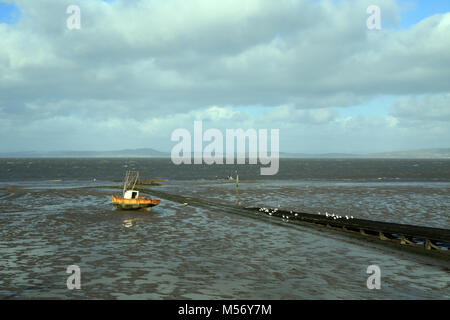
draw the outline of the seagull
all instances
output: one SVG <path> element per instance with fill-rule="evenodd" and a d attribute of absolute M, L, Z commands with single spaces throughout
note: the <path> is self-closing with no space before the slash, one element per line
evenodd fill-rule
<path fill-rule="evenodd" d="M 349 218 L 346 214 L 345 218 L 348 220 Z"/>
<path fill-rule="evenodd" d="M 298 215 L 296 212 L 295 214 L 296 218 Z"/>

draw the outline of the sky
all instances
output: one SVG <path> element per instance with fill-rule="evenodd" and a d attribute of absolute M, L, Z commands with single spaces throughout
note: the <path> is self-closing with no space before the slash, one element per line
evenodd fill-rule
<path fill-rule="evenodd" d="M 112 1 L 92 0 L 7 0 L 0 0 L 0 152 L 75 150 L 112 150 L 146 148 L 168 151 L 177 143 L 170 140 L 174 129 L 184 128 L 193 133 L 194 120 L 202 120 L 204 129 L 216 128 L 225 133 L 225 129 L 279 129 L 280 151 L 296 153 L 365 153 L 450 147 L 450 2 L 434 0 L 361 0 L 357 1 L 339 0 L 232 0 L 224 1 L 196 0 L 116 0 Z M 366 10 L 371 4 L 380 7 L 381 29 L 368 29 L 366 22 L 370 15 Z M 81 29 L 68 29 L 68 5 L 77 5 L 81 12 Z"/>

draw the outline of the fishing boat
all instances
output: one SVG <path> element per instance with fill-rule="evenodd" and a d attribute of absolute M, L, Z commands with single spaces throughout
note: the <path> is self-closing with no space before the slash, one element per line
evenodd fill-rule
<path fill-rule="evenodd" d="M 149 212 L 153 206 L 159 205 L 161 201 L 156 199 L 151 199 L 141 196 L 139 191 L 134 189 L 139 178 L 139 171 L 134 174 L 130 171 L 127 171 L 124 181 L 122 197 L 112 195 L 112 203 L 114 207 L 119 209 L 126 210 L 136 210 L 146 208 Z"/>

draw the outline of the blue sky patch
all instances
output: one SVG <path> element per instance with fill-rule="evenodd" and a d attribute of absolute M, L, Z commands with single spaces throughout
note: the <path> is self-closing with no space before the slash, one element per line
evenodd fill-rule
<path fill-rule="evenodd" d="M 20 11 L 17 7 L 16 5 L 10 3 L 0 2 L 0 23 L 13 24 L 17 23 L 20 17 Z"/>
<path fill-rule="evenodd" d="M 428 17 L 432 16 L 436 14 L 441 14 L 450 12 L 450 1 L 446 0 L 417 0 L 413 1 L 409 0 L 396 0 L 402 10 L 401 15 L 401 20 L 400 24 L 401 28 L 407 29 L 418 23 L 422 20 Z"/>

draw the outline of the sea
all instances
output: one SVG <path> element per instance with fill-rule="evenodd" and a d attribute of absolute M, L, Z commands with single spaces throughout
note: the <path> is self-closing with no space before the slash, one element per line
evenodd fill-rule
<path fill-rule="evenodd" d="M 0 299 L 305 299 L 450 299 L 450 266 L 447 260 L 434 259 L 350 237 L 338 232 L 326 232 L 309 226 L 270 222 L 265 219 L 236 214 L 229 207 L 274 207 L 311 213 L 326 212 L 373 220 L 450 229 L 450 159 L 280 159 L 278 175 L 260 176 L 260 165 L 174 165 L 170 159 L 144 158 L 26 159 L 0 158 Z M 160 199 L 162 203 L 150 211 L 121 211 L 113 208 L 110 194 L 121 194 L 120 186 L 127 170 L 138 170 L 142 179 L 164 179 L 156 185 L 146 187 L 147 195 Z M 380 289 L 368 289 L 368 267 L 374 265 L 381 269 Z M 69 289 L 67 283 L 71 274 L 67 268 L 74 265 L 80 269 L 80 288 Z M 236 175 L 240 183 L 236 191 Z M 162 194 L 174 196 L 157 197 Z M 179 197 L 189 200 L 177 201 Z"/>

